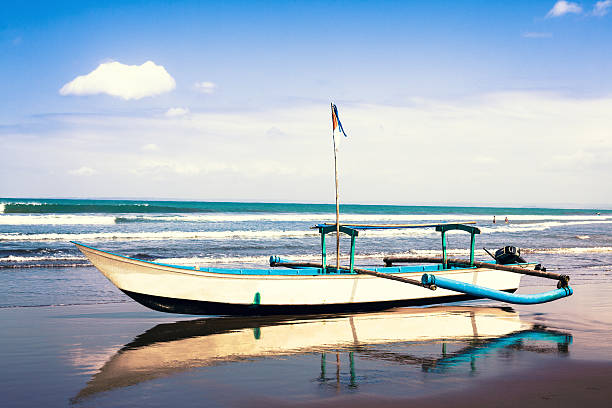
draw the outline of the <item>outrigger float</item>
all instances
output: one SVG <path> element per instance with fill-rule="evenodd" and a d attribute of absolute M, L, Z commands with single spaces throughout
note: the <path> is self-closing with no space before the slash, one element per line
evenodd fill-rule
<path fill-rule="evenodd" d="M 170 265 L 132 258 L 100 250 L 78 242 L 73 242 L 84 255 L 117 287 L 134 300 L 154 310 L 176 313 L 210 315 L 277 315 L 374 311 L 396 307 L 435 304 L 485 298 L 515 304 L 535 304 L 548 302 L 569 296 L 573 293 L 568 276 L 548 272 L 533 263 L 529 263 L 507 250 L 499 250 L 494 261 L 480 262 L 474 259 L 475 237 L 481 231 L 471 223 L 387 225 L 367 224 L 320 224 L 313 227 L 319 231 L 321 243 L 321 263 L 296 262 L 276 256 L 270 256 L 270 268 L 240 269 Z M 355 266 L 355 241 L 360 231 L 378 229 L 400 229 L 405 228 L 434 228 L 442 235 L 442 256 L 438 258 L 389 256 L 383 259 L 384 266 L 361 268 Z M 333 266 L 327 264 L 326 236 L 338 231 L 349 236 L 351 241 L 349 266 Z M 471 234 L 470 259 L 456 259 L 447 257 L 447 231 L 466 231 Z M 557 280 L 557 289 L 537 294 L 515 294 L 523 274 Z"/>

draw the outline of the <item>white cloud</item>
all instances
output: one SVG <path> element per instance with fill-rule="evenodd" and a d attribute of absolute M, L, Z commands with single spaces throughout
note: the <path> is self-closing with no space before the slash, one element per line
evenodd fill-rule
<path fill-rule="evenodd" d="M 552 33 L 546 32 L 525 32 L 520 35 L 524 38 L 551 38 L 553 37 Z"/>
<path fill-rule="evenodd" d="M 83 166 L 77 169 L 71 170 L 68 173 L 72 175 L 83 176 L 91 176 L 98 173 L 99 172 L 94 169 L 90 168 L 90 167 Z"/>
<path fill-rule="evenodd" d="M 573 98 L 551 93 L 527 92 L 509 92 L 443 100 L 415 99 L 405 106 L 346 104 L 339 107 L 343 123 L 350 131 L 341 148 L 339 159 L 342 202 L 432 203 L 529 204 L 574 203 L 584 205 L 612 202 L 612 189 L 601 188 L 607 174 L 612 174 L 612 139 L 608 136 L 612 125 L 612 98 Z M 163 116 L 118 116 L 74 115 L 62 117 L 35 143 L 18 131 L 2 137 L 6 160 L 0 161 L 0 175 L 28 169 L 16 184 L 4 179 L 5 190 L 19 195 L 116 196 L 227 200 L 302 201 L 333 202 L 333 162 L 328 103 L 305 104 L 249 110 L 220 110 L 191 112 L 188 120 L 169 120 Z M 75 169 L 85 163 L 105 175 L 104 179 L 92 185 L 86 177 L 68 177 L 64 166 Z M 54 174 L 53 183 L 40 183 L 40 174 Z M 158 145 L 163 154 L 150 154 Z M 443 185 L 445 189 L 432 189 L 431 185 Z M 424 168 L 428 177 L 421 177 Z"/>
<path fill-rule="evenodd" d="M 594 4 L 593 12 L 592 14 L 596 16 L 605 16 L 609 11 L 610 7 L 612 7 L 612 0 L 604 0 L 600 1 L 597 1 L 595 5 Z"/>
<path fill-rule="evenodd" d="M 167 173 L 186 176 L 187 175 L 195 175 L 201 172 L 201 169 L 196 165 L 173 160 L 165 159 L 167 160 L 145 160 L 141 161 L 138 167 L 132 170 L 132 173 L 142 176 L 145 175 L 154 175 L 158 176 Z"/>
<path fill-rule="evenodd" d="M 160 149 L 158 145 L 151 143 L 147 144 L 142 146 L 142 150 L 147 151 L 159 151 Z"/>
<path fill-rule="evenodd" d="M 499 161 L 497 158 L 486 156 L 478 156 L 473 159 L 473 162 L 478 164 L 487 165 L 499 163 Z"/>
<path fill-rule="evenodd" d="M 170 117 L 177 117 L 186 115 L 190 112 L 188 108 L 175 107 L 177 108 L 172 108 L 168 109 L 165 113 L 165 116 Z"/>
<path fill-rule="evenodd" d="M 176 87 L 175 81 L 162 65 L 156 65 L 153 61 L 148 61 L 139 66 L 135 65 L 126 65 L 116 61 L 101 64 L 89 74 L 79 76 L 66 84 L 59 91 L 61 95 L 81 95 L 106 94 L 122 98 L 126 100 L 135 99 L 152 96 L 171 91 Z"/>
<path fill-rule="evenodd" d="M 206 94 L 210 94 L 214 93 L 217 87 L 217 85 L 212 82 L 211 82 L 201 81 L 203 82 L 198 82 L 194 85 L 197 90 L 201 92 Z"/>
<path fill-rule="evenodd" d="M 572 13 L 574 14 L 578 14 L 582 13 L 582 7 L 576 3 L 570 2 L 563 0 L 561 0 L 556 2 L 552 9 L 547 13 L 546 17 L 559 17 L 568 14 Z"/>

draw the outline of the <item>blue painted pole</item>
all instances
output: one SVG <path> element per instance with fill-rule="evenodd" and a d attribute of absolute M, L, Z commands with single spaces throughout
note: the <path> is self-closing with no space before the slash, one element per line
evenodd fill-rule
<path fill-rule="evenodd" d="M 443 261 L 443 269 L 447 269 L 447 244 L 445 232 L 447 231 L 443 230 L 442 229 L 441 235 L 442 241 Z"/>
<path fill-rule="evenodd" d="M 570 286 L 563 287 L 555 290 L 536 294 L 526 294 L 528 295 L 513 294 L 497 290 L 454 280 L 429 274 L 423 274 L 421 280 L 424 285 L 436 285 L 437 287 L 463 293 L 480 298 L 484 298 L 517 304 L 536 304 L 549 302 L 572 295 L 573 291 Z"/>

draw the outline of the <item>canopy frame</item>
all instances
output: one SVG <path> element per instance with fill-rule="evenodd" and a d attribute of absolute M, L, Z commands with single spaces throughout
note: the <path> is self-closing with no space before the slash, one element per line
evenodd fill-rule
<path fill-rule="evenodd" d="M 436 231 L 441 233 L 443 262 L 442 269 L 448 269 L 447 244 L 446 232 L 454 230 L 459 230 L 468 232 L 471 236 L 470 245 L 470 267 L 474 267 L 475 239 L 475 235 L 480 233 L 480 229 L 466 224 L 475 224 L 475 222 L 467 222 L 465 223 L 420 224 L 342 224 L 338 226 L 334 223 L 325 223 L 316 225 L 314 228 L 318 229 L 321 236 L 321 248 L 322 270 L 322 274 L 331 273 L 330 269 L 336 270 L 335 273 L 340 273 L 341 268 L 329 268 L 327 265 L 327 256 L 326 235 L 330 233 L 338 231 L 351 236 L 350 259 L 349 273 L 354 273 L 355 255 L 355 242 L 360 230 L 383 229 L 394 229 L 417 228 L 435 227 Z"/>

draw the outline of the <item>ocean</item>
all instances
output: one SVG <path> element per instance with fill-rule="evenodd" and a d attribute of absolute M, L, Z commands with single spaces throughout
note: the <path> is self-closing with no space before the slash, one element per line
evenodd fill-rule
<path fill-rule="evenodd" d="M 116 289 L 94 269 L 70 241 L 78 241 L 102 249 L 136 258 L 171 264 L 207 266 L 264 266 L 272 254 L 298 261 L 320 260 L 320 245 L 317 232 L 309 228 L 318 223 L 335 221 L 335 206 L 327 204 L 307 204 L 124 200 L 30 199 L 0 199 L 0 288 L 0 308 L 12 307 L 129 302 L 128 298 Z M 569 209 L 423 206 L 364 205 L 341 205 L 341 222 L 368 223 L 426 223 L 475 221 L 482 232 L 477 238 L 477 258 L 488 259 L 482 247 L 493 250 L 508 245 L 519 247 L 527 261 L 540 263 L 549 270 L 571 275 L 572 282 L 609 281 L 612 277 L 612 211 L 597 209 Z M 381 265 L 384 255 L 439 255 L 441 246 L 439 235 L 433 228 L 363 231 L 357 239 L 357 265 Z M 469 235 L 459 232 L 449 236 L 450 255 L 468 256 Z M 341 253 L 347 260 L 348 240 L 342 240 Z M 329 256 L 333 256 L 335 245 L 331 245 Z"/>

